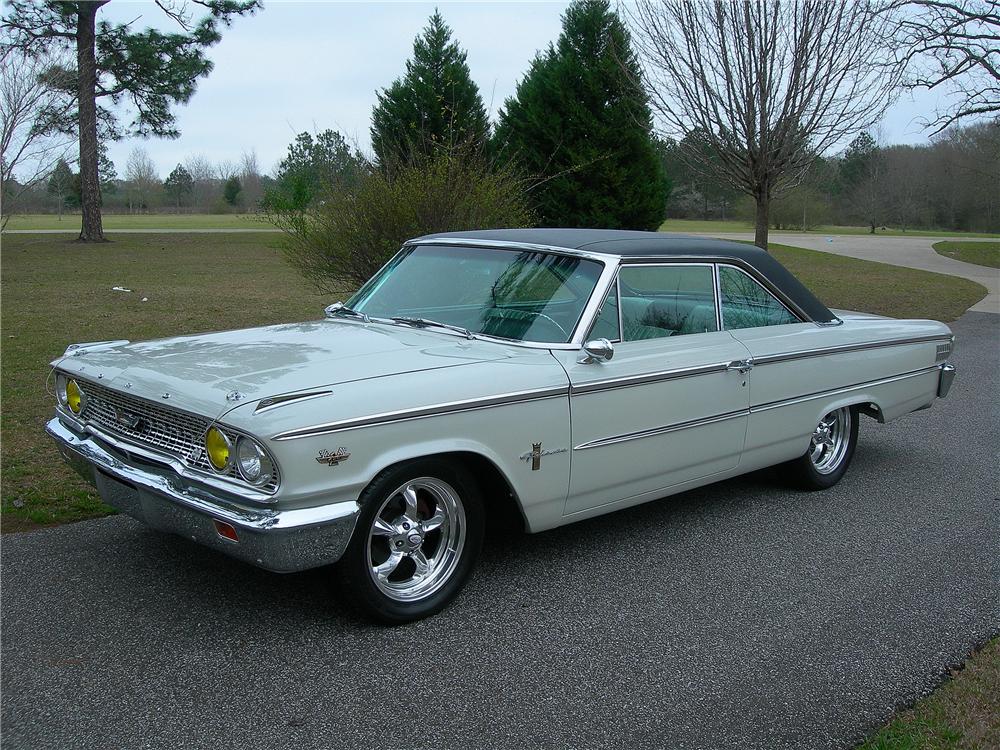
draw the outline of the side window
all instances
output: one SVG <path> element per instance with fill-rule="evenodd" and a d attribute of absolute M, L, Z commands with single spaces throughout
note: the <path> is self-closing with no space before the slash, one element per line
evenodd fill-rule
<path fill-rule="evenodd" d="M 745 272 L 730 266 L 719 266 L 719 275 L 723 326 L 727 329 L 735 329 L 788 324 L 802 322 L 791 313 L 768 291 Z"/>
<path fill-rule="evenodd" d="M 623 341 L 631 341 L 717 331 L 713 274 L 711 265 L 693 265 L 671 264 L 667 265 L 638 265 L 622 267 L 619 276 L 620 298 Z"/>
<path fill-rule="evenodd" d="M 617 282 L 611 286 L 587 339 L 607 338 L 612 341 L 620 341 L 621 337 L 618 305 Z"/>

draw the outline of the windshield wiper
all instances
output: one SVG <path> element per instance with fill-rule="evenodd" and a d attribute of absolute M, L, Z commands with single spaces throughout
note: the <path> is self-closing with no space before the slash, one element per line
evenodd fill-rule
<path fill-rule="evenodd" d="M 460 333 L 470 340 L 476 337 L 469 329 L 459 326 L 423 318 L 418 318 L 401 316 L 389 318 L 394 322 L 412 326 L 417 328 L 436 327 L 444 328 L 450 330 Z"/>
<path fill-rule="evenodd" d="M 371 318 L 366 314 L 355 310 L 340 302 L 332 304 L 325 308 L 324 312 L 327 317 L 332 317 L 336 315 L 344 315 L 361 319 L 366 323 L 371 322 Z"/>

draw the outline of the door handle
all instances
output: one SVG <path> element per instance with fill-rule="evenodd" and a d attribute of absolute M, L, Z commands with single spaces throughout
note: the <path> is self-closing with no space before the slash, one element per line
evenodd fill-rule
<path fill-rule="evenodd" d="M 726 367 L 727 371 L 736 371 L 742 374 L 748 373 L 754 366 L 754 362 L 752 358 L 749 358 L 744 360 L 737 360 L 729 362 Z"/>

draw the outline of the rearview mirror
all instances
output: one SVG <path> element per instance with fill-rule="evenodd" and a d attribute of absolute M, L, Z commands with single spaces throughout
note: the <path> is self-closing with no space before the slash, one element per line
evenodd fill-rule
<path fill-rule="evenodd" d="M 585 342 L 582 348 L 583 353 L 577 361 L 582 364 L 588 364 L 596 362 L 612 360 L 614 353 L 614 348 L 611 342 L 605 338 L 593 340 Z"/>

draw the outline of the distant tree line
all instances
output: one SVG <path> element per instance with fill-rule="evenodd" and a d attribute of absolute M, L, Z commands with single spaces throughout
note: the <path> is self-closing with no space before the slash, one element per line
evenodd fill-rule
<path fill-rule="evenodd" d="M 863 131 L 842 152 L 828 157 L 816 156 L 799 182 L 773 202 L 770 218 L 772 229 L 809 229 L 824 225 L 867 226 L 872 233 L 882 226 L 905 230 L 928 229 L 989 232 L 1000 232 L 1000 123 L 985 122 L 967 126 L 952 126 L 924 145 L 880 144 L 872 134 Z M 675 184 L 666 212 L 670 218 L 753 220 L 753 203 L 726 183 L 687 167 L 676 142 L 668 141 L 661 146 L 666 169 Z"/>
<path fill-rule="evenodd" d="M 191 155 L 171 169 L 165 178 L 161 178 L 158 169 L 145 149 L 137 146 L 131 150 L 121 175 L 102 147 L 99 157 L 99 172 L 102 208 L 105 213 L 150 213 L 154 212 L 201 213 L 258 212 L 265 191 L 274 183 L 273 178 L 261 174 L 255 151 L 245 151 L 237 162 L 225 161 L 213 164 L 205 155 Z M 80 212 L 82 203 L 82 193 L 80 175 L 75 162 L 64 156 L 58 159 L 48 174 L 26 186 L 20 186 L 14 181 L 8 188 L 16 194 L 16 211 L 23 213 L 49 213 Z"/>

